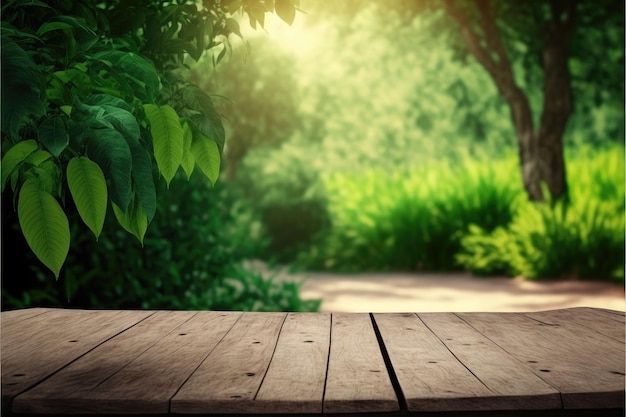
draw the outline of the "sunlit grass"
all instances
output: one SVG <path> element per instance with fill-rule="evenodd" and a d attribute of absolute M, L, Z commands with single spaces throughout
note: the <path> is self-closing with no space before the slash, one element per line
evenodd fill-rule
<path fill-rule="evenodd" d="M 460 240 L 472 223 L 490 230 L 511 220 L 516 200 L 521 192 L 514 158 L 509 158 L 487 164 L 480 164 L 468 160 L 461 164 L 439 163 L 392 172 L 372 171 L 359 175 L 334 174 L 327 177 L 325 183 L 329 200 L 328 209 L 332 225 L 329 231 L 304 259 L 310 260 L 312 266 L 328 269 L 347 270 L 442 270 L 458 269 L 452 256 L 460 247 Z M 493 181 L 499 175 L 501 180 Z"/>
<path fill-rule="evenodd" d="M 574 155 L 568 155 L 568 178 L 570 186 L 571 205 L 529 202 L 522 188 L 517 160 L 514 156 L 490 161 L 466 160 L 455 165 L 443 162 L 391 172 L 372 170 L 360 175 L 330 174 L 325 179 L 331 227 L 319 237 L 316 245 L 299 258 L 309 268 L 343 271 L 386 270 L 447 270 L 468 269 L 481 274 L 495 273 L 540 278 L 572 277 L 623 280 L 624 216 L 624 148 L 617 147 L 610 150 L 580 150 Z"/>

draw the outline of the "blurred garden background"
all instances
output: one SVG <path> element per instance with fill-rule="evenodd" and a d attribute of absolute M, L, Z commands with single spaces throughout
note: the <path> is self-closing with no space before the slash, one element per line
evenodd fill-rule
<path fill-rule="evenodd" d="M 20 232 L 10 194 L 2 193 L 2 307 L 56 306 L 94 308 L 142 308 L 316 311 L 324 299 L 301 297 L 301 281 L 285 279 L 272 272 L 274 267 L 298 273 L 399 273 L 422 274 L 460 272 L 482 277 L 492 276 L 554 281 L 599 281 L 624 286 L 625 197 L 624 110 L 624 4 L 618 1 L 580 2 L 566 62 L 572 106 L 562 137 L 567 192 L 555 199 L 548 184 L 543 184 L 541 202 L 530 196 L 522 177 L 519 142 L 509 103 L 497 83 L 468 47 L 458 20 L 444 2 L 396 0 L 301 1 L 292 26 L 270 13 L 256 29 L 241 22 L 241 37 L 233 36 L 222 61 L 215 66 L 212 54 L 190 67 L 189 78 L 211 96 L 224 121 L 226 140 L 220 178 L 214 188 L 201 176 L 178 173 L 168 188 L 159 183 L 157 211 L 142 244 L 113 221 L 107 221 L 97 242 L 86 227 L 73 223 L 70 252 L 58 280 L 33 256 Z M 491 16 L 506 51 L 515 82 L 528 100 L 535 126 L 541 126 L 546 113 L 544 26 L 552 6 L 550 1 L 492 2 Z M 466 17 L 480 19 L 479 14 L 468 7 Z"/>

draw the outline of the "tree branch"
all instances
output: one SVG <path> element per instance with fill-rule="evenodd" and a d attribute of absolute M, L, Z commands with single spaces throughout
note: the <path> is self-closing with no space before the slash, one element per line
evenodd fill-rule
<path fill-rule="evenodd" d="M 457 20 L 460 26 L 462 34 L 470 51 L 495 79 L 499 71 L 496 63 L 489 54 L 480 44 L 480 40 L 478 34 L 472 29 L 471 24 L 466 14 L 457 7 L 453 0 L 445 0 L 444 4 L 447 11 L 451 16 Z"/>
<path fill-rule="evenodd" d="M 509 59 L 496 28 L 495 23 L 490 11 L 488 0 L 481 0 L 476 3 L 481 17 L 481 24 L 485 34 L 485 39 L 489 48 L 496 53 L 498 57 L 498 61 L 497 63 L 501 70 L 505 70 L 511 68 Z"/>
<path fill-rule="evenodd" d="M 555 0 L 551 5 L 551 19 L 547 24 L 544 34 L 544 44 L 543 57 L 544 79 L 543 111 L 541 117 L 540 128 L 542 132 L 551 134 L 562 135 L 572 111 L 572 104 L 569 68 L 568 61 L 571 39 L 575 28 L 577 18 L 576 1 L 563 1 Z"/>
<path fill-rule="evenodd" d="M 515 82 L 511 66 L 489 10 L 488 0 L 480 0 L 478 3 L 481 27 L 488 47 L 492 48 L 499 56 L 498 63 L 494 60 L 487 49 L 481 45 L 479 34 L 474 30 L 466 13 L 459 9 L 453 0 L 445 0 L 444 5 L 449 14 L 458 21 L 463 36 L 470 51 L 489 73 L 494 81 L 500 92 L 510 106 L 513 122 L 517 132 L 518 138 L 527 137 L 527 132 L 533 130 L 532 114 L 527 97 Z"/>

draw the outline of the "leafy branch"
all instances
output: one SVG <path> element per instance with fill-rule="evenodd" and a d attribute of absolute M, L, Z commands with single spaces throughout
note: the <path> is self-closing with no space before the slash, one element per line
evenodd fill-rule
<path fill-rule="evenodd" d="M 150 0 L 66 1 L 8 0 L 2 6 L 1 40 L 2 44 L 2 190 L 10 189 L 14 196 L 21 230 L 34 253 L 58 278 L 70 246 L 70 230 L 67 213 L 70 198 L 84 223 L 98 239 L 102 230 L 109 202 L 120 225 L 142 242 L 157 207 L 155 180 L 162 176 L 168 185 L 180 167 L 189 177 L 197 166 L 214 186 L 218 178 L 225 138 L 224 127 L 209 95 L 179 75 L 189 59 L 196 61 L 211 53 L 216 65 L 223 58 L 231 35 L 242 36 L 235 16 L 248 15 L 251 26 L 263 25 L 265 13 L 275 13 L 289 24 L 293 22 L 298 0 L 177 0 L 166 2 Z"/>

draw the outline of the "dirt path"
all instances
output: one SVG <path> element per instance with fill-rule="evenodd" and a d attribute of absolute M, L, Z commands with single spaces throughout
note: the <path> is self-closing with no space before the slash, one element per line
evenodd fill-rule
<path fill-rule="evenodd" d="M 534 281 L 501 277 L 493 278 L 482 278 L 474 277 L 470 274 L 387 273 L 383 274 L 354 274 L 300 273 L 291 275 L 283 271 L 277 276 L 281 279 L 304 281 L 301 291 L 302 298 L 323 298 L 321 311 L 344 312 L 440 312 L 449 311 L 453 312 L 496 311 L 504 312 L 527 311 L 538 311 L 574 307 L 596 307 L 624 311 L 626 306 L 624 286 L 604 282 L 562 281 Z"/>

